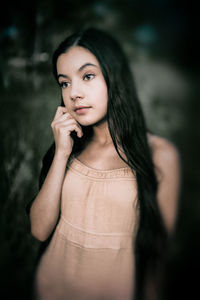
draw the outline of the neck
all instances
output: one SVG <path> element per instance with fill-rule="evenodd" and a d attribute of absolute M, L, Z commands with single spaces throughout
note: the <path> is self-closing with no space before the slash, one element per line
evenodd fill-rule
<path fill-rule="evenodd" d="M 112 141 L 108 127 L 108 125 L 107 121 L 104 121 L 103 123 L 96 125 L 93 126 L 93 137 L 92 141 L 100 145 L 104 145 L 111 144 L 112 142 Z"/>

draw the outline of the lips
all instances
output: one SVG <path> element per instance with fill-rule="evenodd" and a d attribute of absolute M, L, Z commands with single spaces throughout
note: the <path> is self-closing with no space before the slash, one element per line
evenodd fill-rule
<path fill-rule="evenodd" d="M 75 111 L 83 109 L 87 109 L 91 107 L 89 106 L 77 106 L 76 108 L 75 106 Z"/>
<path fill-rule="evenodd" d="M 75 110 L 76 114 L 80 115 L 83 114 L 87 113 L 87 111 L 92 107 L 88 106 L 79 106 L 75 107 Z"/>

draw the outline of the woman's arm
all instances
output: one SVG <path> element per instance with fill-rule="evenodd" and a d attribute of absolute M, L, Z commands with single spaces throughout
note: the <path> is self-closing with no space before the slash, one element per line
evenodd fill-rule
<path fill-rule="evenodd" d="M 158 195 L 157 193 L 158 202 L 163 220 L 167 230 L 169 234 L 173 232 L 175 226 L 178 209 L 179 198 L 180 186 L 180 163 L 179 154 L 175 146 L 170 142 L 163 138 L 155 136 L 150 136 L 150 143 L 152 147 L 153 159 L 155 165 L 155 169 L 158 180 Z"/>
<path fill-rule="evenodd" d="M 31 229 L 32 235 L 41 241 L 45 241 L 49 236 L 53 230 L 57 222 L 59 215 L 60 210 L 60 206 L 61 190 L 63 182 L 68 158 L 55 154 L 53 161 L 46 178 L 42 186 L 42 187 L 34 201 L 31 207 L 30 212 Z"/>
<path fill-rule="evenodd" d="M 60 106 L 57 110 L 53 121 L 51 125 L 53 131 L 55 143 L 55 154 L 51 166 L 44 182 L 37 196 L 33 202 L 30 211 L 31 231 L 33 236 L 34 236 L 41 241 L 45 241 L 50 235 L 55 227 L 56 223 L 57 223 L 60 211 L 60 203 L 62 186 L 64 179 L 66 167 L 67 162 L 71 153 L 73 145 L 73 140 L 70 135 L 72 131 L 76 131 L 78 136 L 82 138 L 82 131 L 80 126 L 75 119 L 72 118 L 65 107 Z"/>

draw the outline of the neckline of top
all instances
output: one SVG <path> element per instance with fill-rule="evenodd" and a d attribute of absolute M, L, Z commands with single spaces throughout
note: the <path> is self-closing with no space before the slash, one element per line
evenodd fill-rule
<path fill-rule="evenodd" d="M 129 166 L 125 167 L 118 168 L 105 170 L 100 169 L 96 169 L 89 166 L 85 164 L 75 157 L 74 156 L 73 161 L 75 161 L 76 162 L 82 166 L 92 171 L 96 172 L 100 172 L 100 173 L 104 172 L 107 173 L 111 172 L 127 170 L 132 169 Z"/>
<path fill-rule="evenodd" d="M 92 178 L 96 180 L 96 179 L 101 180 L 108 179 L 117 180 L 121 178 L 125 178 L 133 180 L 134 179 L 135 181 L 136 177 L 136 173 L 129 167 L 128 166 L 126 167 L 115 169 L 105 170 L 95 169 L 88 166 L 84 164 L 79 160 L 75 157 L 73 157 L 70 161 L 68 167 L 68 168 L 73 170 L 77 172 L 83 176 L 85 176 L 92 179 Z"/>

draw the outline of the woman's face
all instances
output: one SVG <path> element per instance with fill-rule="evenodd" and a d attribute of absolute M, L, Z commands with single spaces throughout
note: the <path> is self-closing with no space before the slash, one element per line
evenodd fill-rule
<path fill-rule="evenodd" d="M 57 61 L 57 67 L 58 81 L 61 87 L 63 100 L 68 111 L 80 124 L 85 126 L 89 125 L 93 125 L 105 119 L 107 111 L 108 95 L 106 83 L 99 64 L 95 56 L 88 50 L 82 47 L 77 46 L 73 46 L 65 53 L 60 55 Z"/>

